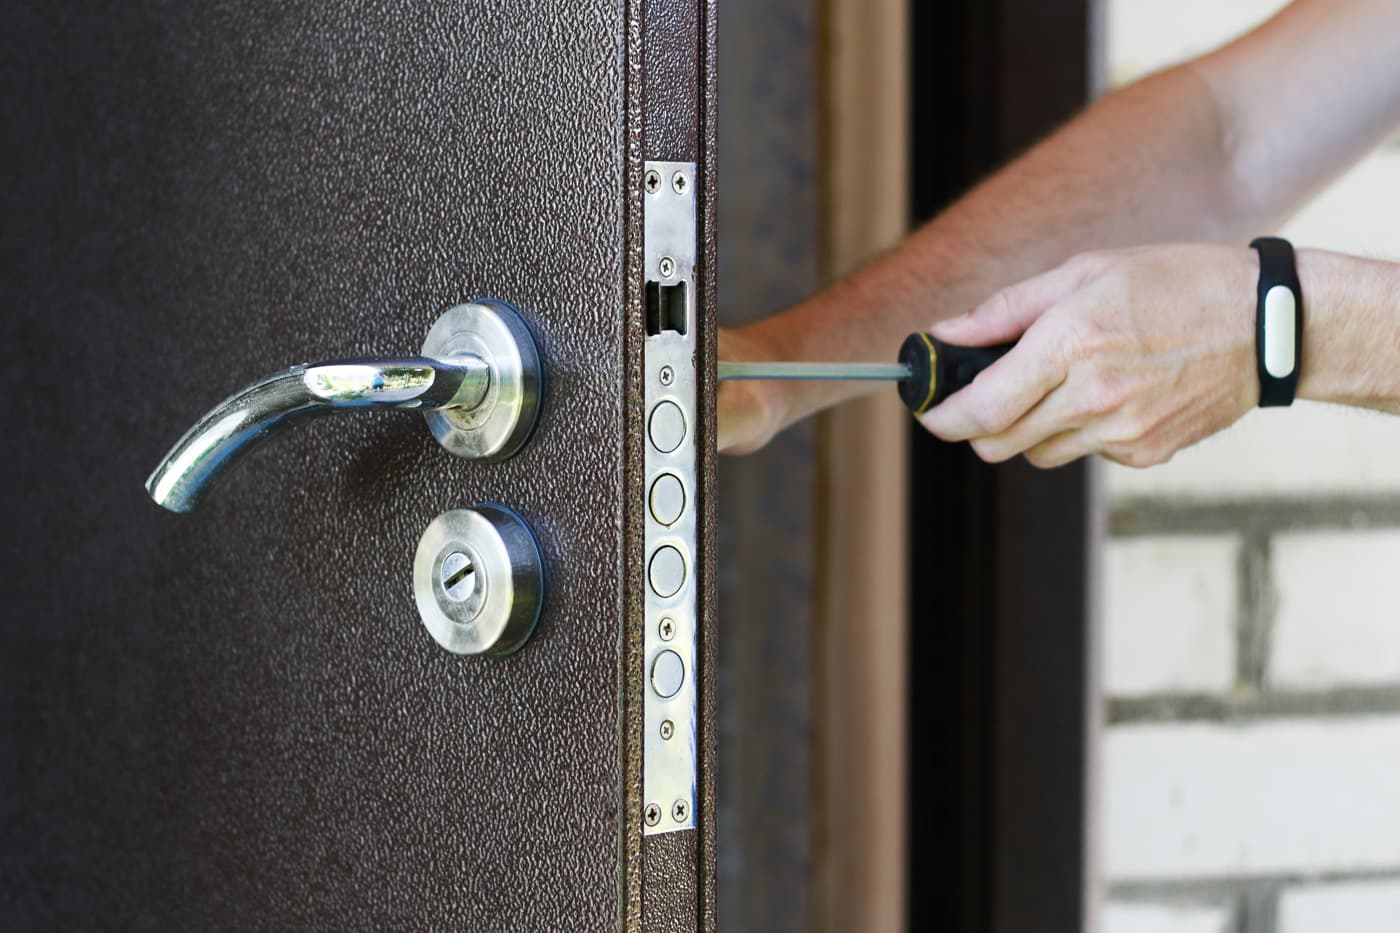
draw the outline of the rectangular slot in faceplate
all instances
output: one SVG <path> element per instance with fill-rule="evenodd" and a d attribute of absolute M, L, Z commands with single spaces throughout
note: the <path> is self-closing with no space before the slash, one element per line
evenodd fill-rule
<path fill-rule="evenodd" d="M 646 336 L 655 336 L 665 332 L 675 332 L 682 335 L 687 334 L 687 290 L 685 281 L 669 284 L 649 280 L 646 284 Z"/>

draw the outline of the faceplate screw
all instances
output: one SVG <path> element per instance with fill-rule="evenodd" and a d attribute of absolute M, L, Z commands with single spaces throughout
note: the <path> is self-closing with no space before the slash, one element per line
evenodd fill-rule
<path fill-rule="evenodd" d="M 681 171 L 677 171 L 673 176 L 672 181 L 673 190 L 678 194 L 684 194 L 688 186 L 688 179 L 685 173 Z"/>
<path fill-rule="evenodd" d="M 659 264 L 659 269 L 660 273 L 663 278 L 671 278 L 675 272 L 675 262 L 672 257 L 666 256 L 660 259 Z"/>
<path fill-rule="evenodd" d="M 674 370 L 669 366 L 663 366 L 659 372 L 659 380 L 662 386 L 670 386 L 674 381 Z"/>
<path fill-rule="evenodd" d="M 453 600 L 462 601 L 471 596 L 476 587 L 476 572 L 471 560 L 466 554 L 455 550 L 444 558 L 440 572 L 444 593 Z"/>
<path fill-rule="evenodd" d="M 679 823 L 685 822 L 688 816 L 689 811 L 688 802 L 683 799 L 677 799 L 673 805 L 671 813 L 674 820 Z"/>
<path fill-rule="evenodd" d="M 660 726 L 660 735 L 663 740 L 670 740 L 674 734 L 674 723 L 670 720 L 664 720 Z"/>
<path fill-rule="evenodd" d="M 650 194 L 655 194 L 660 189 L 662 180 L 658 171 L 654 170 L 648 170 L 645 175 L 644 180 L 644 187 L 646 192 Z"/>
<path fill-rule="evenodd" d="M 663 641 L 671 641 L 675 634 L 675 624 L 673 619 L 669 617 L 663 617 L 659 624 L 658 633 Z"/>
<path fill-rule="evenodd" d="M 645 823 L 649 826 L 656 826 L 660 821 L 662 813 L 660 807 L 655 803 L 649 803 L 645 809 L 644 814 Z"/>

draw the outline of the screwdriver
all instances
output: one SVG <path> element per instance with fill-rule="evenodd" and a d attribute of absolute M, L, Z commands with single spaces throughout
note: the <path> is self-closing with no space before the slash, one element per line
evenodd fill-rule
<path fill-rule="evenodd" d="M 1009 343 L 988 347 L 970 347 L 948 344 L 921 332 L 908 335 L 901 346 L 897 362 L 892 364 L 813 362 L 747 362 L 719 361 L 718 380 L 817 380 L 896 381 L 903 404 L 915 415 L 923 414 L 955 392 L 971 383 L 977 375 L 1010 350 L 1014 344 Z"/>

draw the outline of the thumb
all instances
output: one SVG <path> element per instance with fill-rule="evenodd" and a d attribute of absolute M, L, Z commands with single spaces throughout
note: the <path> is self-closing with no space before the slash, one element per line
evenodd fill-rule
<path fill-rule="evenodd" d="M 1088 276 L 1087 263 L 1072 260 L 1052 270 L 1004 288 L 965 314 L 938 322 L 930 328 L 930 334 L 947 343 L 966 346 L 987 346 L 1016 340 L 1044 313 L 1080 287 Z"/>

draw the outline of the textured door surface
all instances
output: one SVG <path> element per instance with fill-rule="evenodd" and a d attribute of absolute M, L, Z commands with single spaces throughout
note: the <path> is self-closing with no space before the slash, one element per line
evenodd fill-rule
<path fill-rule="evenodd" d="M 645 159 L 696 161 L 703 229 L 709 229 L 713 49 L 704 5 L 616 0 L 422 4 L 408 0 L 9 3 L 0 23 L 4 99 L 3 340 L 5 520 L 0 642 L 0 925 L 11 927 L 450 926 L 477 929 L 695 927 L 713 916 L 711 681 L 703 668 L 699 830 L 643 838 L 640 752 L 642 508 L 642 178 Z M 252 378 L 307 359 L 414 353 L 442 309 L 480 295 L 518 306 L 539 340 L 548 382 L 539 429 L 520 455 L 493 466 L 448 456 L 415 414 L 347 414 L 312 422 L 272 441 L 249 459 L 196 515 L 172 516 L 151 504 L 141 483 L 167 446 L 212 403 Z M 431 640 L 415 613 L 410 574 L 416 540 L 435 515 L 486 501 L 509 504 L 533 526 L 544 552 L 549 591 L 539 630 L 521 652 L 503 659 L 448 655 Z M 710 482 L 700 492 L 701 656 L 712 650 Z M 711 346 L 712 246 L 700 254 L 700 345 Z M 697 431 L 713 439 L 707 383 Z M 700 444 L 701 473 L 710 477 L 712 442 Z"/>

